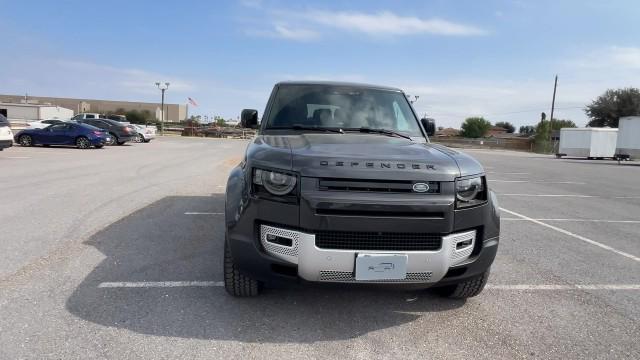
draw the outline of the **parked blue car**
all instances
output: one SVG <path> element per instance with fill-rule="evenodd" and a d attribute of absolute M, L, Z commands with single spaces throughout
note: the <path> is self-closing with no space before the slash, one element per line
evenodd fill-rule
<path fill-rule="evenodd" d="M 86 124 L 67 122 L 54 124 L 45 128 L 39 129 L 28 129 L 20 131 L 14 136 L 14 140 L 22 146 L 27 146 L 42 145 L 46 146 L 53 145 L 60 145 L 75 146 L 81 149 L 86 149 L 91 147 L 100 148 L 111 141 L 111 135 L 98 128 Z"/>

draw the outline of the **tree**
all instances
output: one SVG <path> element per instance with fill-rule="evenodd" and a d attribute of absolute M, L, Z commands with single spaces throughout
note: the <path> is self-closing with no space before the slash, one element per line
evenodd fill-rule
<path fill-rule="evenodd" d="M 492 126 L 490 122 L 486 120 L 482 117 L 472 117 L 465 119 L 461 127 L 461 136 L 469 138 L 477 138 L 484 137 L 489 130 Z"/>
<path fill-rule="evenodd" d="M 518 131 L 520 134 L 527 135 L 531 135 L 535 133 L 535 127 L 533 126 L 521 126 Z"/>
<path fill-rule="evenodd" d="M 144 110 L 140 111 L 133 109 L 135 110 L 131 110 L 123 112 L 119 112 L 119 114 L 124 114 L 129 122 L 133 124 L 145 124 L 152 120 L 152 113 L 148 110 Z M 123 110 L 122 108 L 117 110 Z"/>
<path fill-rule="evenodd" d="M 622 89 L 609 89 L 586 107 L 585 112 L 590 119 L 588 126 L 593 127 L 602 127 L 606 126 L 618 128 L 618 124 L 619 118 L 625 116 L 633 116 L 640 115 L 640 89 L 636 88 L 624 88 Z"/>
<path fill-rule="evenodd" d="M 567 119 L 552 119 L 550 124 L 551 130 L 559 130 L 563 128 L 577 128 L 576 124 L 572 121 Z"/>
<path fill-rule="evenodd" d="M 220 116 L 215 116 L 214 119 L 215 124 L 220 127 L 222 127 L 226 125 L 226 121 Z"/>
<path fill-rule="evenodd" d="M 550 121 L 542 121 L 536 126 L 535 133 L 535 137 L 534 139 L 536 152 L 543 153 L 550 153 L 552 150 L 552 144 L 550 141 L 551 130 Z"/>
<path fill-rule="evenodd" d="M 503 128 L 507 130 L 507 133 L 513 133 L 515 132 L 515 128 L 514 125 L 508 122 L 501 122 L 503 121 L 495 123 L 495 126 Z"/>

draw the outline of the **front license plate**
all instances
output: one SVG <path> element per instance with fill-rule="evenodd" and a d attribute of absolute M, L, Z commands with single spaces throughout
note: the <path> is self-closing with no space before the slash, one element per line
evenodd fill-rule
<path fill-rule="evenodd" d="M 355 276 L 356 280 L 394 280 L 405 279 L 406 277 L 408 257 L 406 254 L 358 254 L 355 263 Z"/>

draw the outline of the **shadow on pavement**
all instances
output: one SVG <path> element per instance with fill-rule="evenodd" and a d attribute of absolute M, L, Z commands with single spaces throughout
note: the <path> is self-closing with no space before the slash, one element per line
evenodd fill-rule
<path fill-rule="evenodd" d="M 66 303 L 67 310 L 82 319 L 106 326 L 125 329 L 144 334 L 188 338 L 230 340 L 246 342 L 302 343 L 353 338 L 374 331 L 409 323 L 420 317 L 418 313 L 447 311 L 462 306 L 465 302 L 443 299 L 424 291 L 384 290 L 344 286 L 334 287 L 302 287 L 268 290 L 260 297 L 248 299 L 232 298 L 220 287 L 128 288 L 98 288 L 101 282 L 173 281 L 221 281 L 224 228 L 224 215 L 185 215 L 184 212 L 204 212 L 223 213 L 225 195 L 217 194 L 210 197 L 167 197 L 133 213 L 96 234 L 86 242 L 101 251 L 106 257 L 76 289 Z M 424 332 L 437 331 L 436 327 L 426 327 Z"/>
<path fill-rule="evenodd" d="M 563 158 L 561 161 L 569 163 L 586 163 L 595 165 L 616 166 L 640 166 L 640 162 L 634 161 L 622 161 L 619 163 L 615 160 L 605 159 L 601 160 L 582 158 Z"/>

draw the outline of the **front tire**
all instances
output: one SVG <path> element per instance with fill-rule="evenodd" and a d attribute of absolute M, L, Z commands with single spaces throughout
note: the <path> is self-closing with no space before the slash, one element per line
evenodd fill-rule
<path fill-rule="evenodd" d="M 104 145 L 95 145 L 96 150 L 97 149 L 100 149 L 104 147 Z"/>
<path fill-rule="evenodd" d="M 117 137 L 114 134 L 110 133 L 109 134 L 110 139 L 107 143 L 106 141 L 106 145 L 110 146 L 114 145 L 117 141 Z"/>
<path fill-rule="evenodd" d="M 117 145 L 120 146 L 124 145 L 125 144 L 124 140 L 123 142 L 117 141 Z"/>
<path fill-rule="evenodd" d="M 480 294 L 483 290 L 488 280 L 490 272 L 489 269 L 480 275 L 469 279 L 457 284 L 447 286 L 440 288 L 435 289 L 440 295 L 454 299 L 464 299 L 476 296 Z"/>
<path fill-rule="evenodd" d="M 21 146 L 23 146 L 28 147 L 33 146 L 33 140 L 31 136 L 29 135 L 21 135 L 19 139 L 19 142 Z"/>
<path fill-rule="evenodd" d="M 224 280 L 225 290 L 231 295 L 235 297 L 254 297 L 260 294 L 260 283 L 257 281 L 239 272 L 238 268 L 233 261 L 232 255 L 225 240 L 224 251 Z"/>

